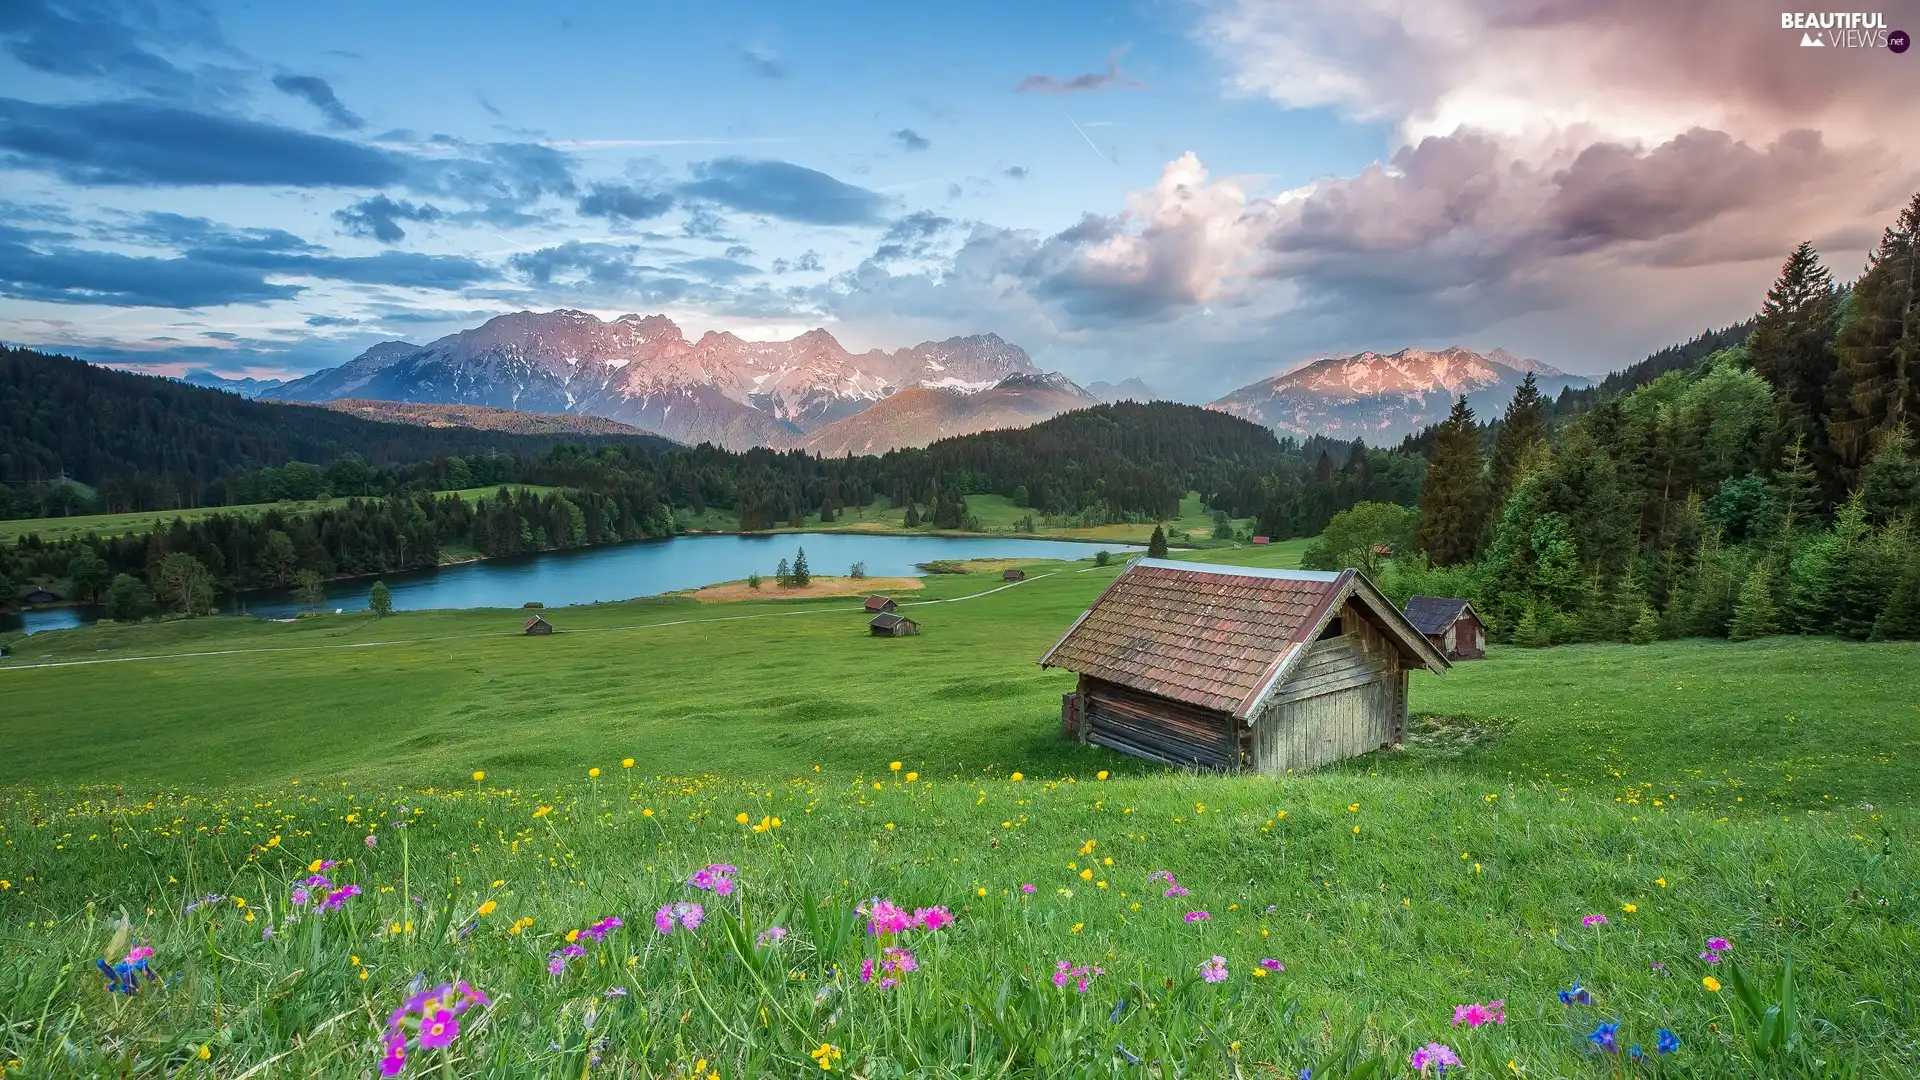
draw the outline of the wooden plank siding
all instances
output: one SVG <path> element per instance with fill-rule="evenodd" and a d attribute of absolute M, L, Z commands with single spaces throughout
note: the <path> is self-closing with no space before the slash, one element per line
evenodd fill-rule
<path fill-rule="evenodd" d="M 1340 613 L 1342 633 L 1315 642 L 1254 723 L 1249 747 L 1252 767 L 1262 775 L 1277 776 L 1368 752 L 1404 738 L 1408 673 L 1397 650 L 1356 604 L 1350 603 Z"/>
<path fill-rule="evenodd" d="M 1088 742 L 1170 765 L 1235 770 L 1241 762 L 1237 723 L 1228 714 L 1204 709 L 1094 678 L 1084 677 L 1083 738 Z"/>

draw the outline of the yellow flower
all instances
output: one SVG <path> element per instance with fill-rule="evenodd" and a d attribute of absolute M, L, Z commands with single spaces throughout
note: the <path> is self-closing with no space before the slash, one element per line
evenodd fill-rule
<path fill-rule="evenodd" d="M 1103 865 L 1111 867 L 1113 863 L 1111 856 L 1103 857 L 1102 864 Z"/>
<path fill-rule="evenodd" d="M 1109 772 L 1106 770 L 1101 770 L 1096 773 L 1096 780 L 1101 781 L 1106 781 L 1109 777 Z"/>
<path fill-rule="evenodd" d="M 1276 814 L 1276 820 L 1284 820 L 1287 815 L 1287 811 L 1281 811 Z"/>
<path fill-rule="evenodd" d="M 987 895 L 987 891 L 985 887 L 978 887 L 976 890 L 976 895 L 983 898 Z"/>
<path fill-rule="evenodd" d="M 1014 782 L 1021 782 L 1024 778 L 1023 772 L 1015 771 L 1010 775 L 1009 779 Z"/>
<path fill-rule="evenodd" d="M 1094 874 L 1092 868 L 1086 868 L 1079 873 L 1082 880 L 1092 880 Z"/>
<path fill-rule="evenodd" d="M 635 759 L 629 757 L 622 760 L 621 764 L 623 769 L 629 769 L 635 766 Z"/>
<path fill-rule="evenodd" d="M 236 907 L 243 909 L 248 905 L 244 898 L 236 896 L 233 899 Z"/>
<path fill-rule="evenodd" d="M 1659 887 L 1664 888 L 1668 887 L 1665 877 L 1656 878 L 1656 883 Z"/>
<path fill-rule="evenodd" d="M 491 888 L 501 888 L 504 884 L 504 880 L 501 879 L 497 879 L 492 882 Z"/>
<path fill-rule="evenodd" d="M 554 809 L 549 805 L 542 805 L 535 810 L 532 816 L 537 819 L 548 815 Z"/>
<path fill-rule="evenodd" d="M 917 771 L 908 771 L 905 776 L 906 781 L 910 783 L 917 781 L 918 775 Z"/>
<path fill-rule="evenodd" d="M 199 1048 L 197 1056 L 200 1060 L 205 1061 L 211 1059 L 210 1044 L 204 1044 Z"/>
<path fill-rule="evenodd" d="M 1084 923 L 1076 923 L 1071 929 L 1071 933 L 1080 933 L 1084 927 Z"/>
<path fill-rule="evenodd" d="M 1267 976 L 1268 973 L 1265 968 L 1255 967 L 1252 972 L 1253 977 L 1258 978 L 1263 978 Z"/>
<path fill-rule="evenodd" d="M 893 761 L 889 763 L 888 767 L 890 771 L 897 772 L 901 771 L 902 767 L 902 762 L 898 761 Z"/>
<path fill-rule="evenodd" d="M 1358 835 L 1361 831 L 1361 827 L 1356 825 L 1352 829 L 1353 834 Z"/>
<path fill-rule="evenodd" d="M 1521 1070 L 1514 1059 L 1510 1059 L 1506 1067 L 1515 1075 L 1517 1076 L 1521 1074 Z"/>
<path fill-rule="evenodd" d="M 642 810 L 643 817 L 654 817 L 654 811 L 650 808 L 646 808 Z"/>
<path fill-rule="evenodd" d="M 1712 976 L 1705 976 L 1702 981 L 1703 986 L 1711 992 L 1717 992 L 1721 990 L 1722 985 L 1717 979 Z"/>
<path fill-rule="evenodd" d="M 492 914 L 497 908 L 497 901 L 489 900 L 479 906 L 476 913 L 480 916 L 487 916 Z"/>
<path fill-rule="evenodd" d="M 1637 905 L 1630 903 L 1622 903 L 1622 909 L 1627 913 L 1632 913 L 1637 912 Z"/>
<path fill-rule="evenodd" d="M 477 770 L 472 773 L 472 778 L 476 783 L 483 782 L 485 779 L 486 773 L 482 770 Z"/>
<path fill-rule="evenodd" d="M 323 864 L 324 860 L 316 858 L 309 865 L 308 870 L 310 874 L 319 872 Z"/>
<path fill-rule="evenodd" d="M 886 830 L 891 831 L 895 829 L 895 823 L 891 822 L 887 822 L 884 827 Z"/>
<path fill-rule="evenodd" d="M 824 1042 L 815 1050 L 810 1052 L 810 1056 L 819 1066 L 824 1071 L 831 1071 L 833 1061 L 838 1060 L 843 1056 L 840 1049 L 832 1044 Z"/>
<path fill-rule="evenodd" d="M 744 825 L 749 823 L 749 814 L 741 812 L 737 814 L 735 819 L 737 823 Z"/>
<path fill-rule="evenodd" d="M 266 846 L 270 848 L 279 846 L 281 842 L 281 837 L 275 834 L 268 842 Z"/>
<path fill-rule="evenodd" d="M 1360 804 L 1356 802 L 1348 805 L 1347 809 L 1349 813 L 1357 813 L 1360 808 Z"/>

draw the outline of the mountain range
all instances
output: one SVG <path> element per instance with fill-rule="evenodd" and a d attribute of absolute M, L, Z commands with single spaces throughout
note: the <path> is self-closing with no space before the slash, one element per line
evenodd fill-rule
<path fill-rule="evenodd" d="M 380 343 L 349 362 L 260 392 L 263 399 L 320 404 L 346 397 L 416 403 L 476 405 L 521 411 L 599 416 L 687 443 L 710 442 L 735 449 L 753 446 L 789 447 L 906 389 L 949 392 L 964 404 L 1012 376 L 1041 377 L 1025 351 L 992 334 L 953 338 L 893 351 L 849 352 L 824 328 L 784 341 L 748 341 L 726 332 L 708 332 L 692 343 L 666 316 L 624 315 L 608 323 L 586 312 L 561 310 L 547 313 L 518 312 L 422 345 L 399 341 Z M 892 429 L 880 433 L 870 419 L 858 441 L 878 446 L 921 445 L 942 433 Z M 1001 407 L 996 399 L 980 399 L 989 408 Z"/>
<path fill-rule="evenodd" d="M 1370 352 L 1317 359 L 1291 371 L 1245 386 L 1207 405 L 1295 437 L 1320 434 L 1346 439 L 1359 438 L 1374 446 L 1387 446 L 1445 418 L 1457 397 L 1464 396 L 1481 420 L 1498 415 L 1528 372 L 1534 374 L 1541 393 L 1551 399 L 1566 387 L 1580 389 L 1593 385 L 1589 379 L 1565 373 L 1538 360 L 1516 357 L 1498 348 L 1484 355 L 1456 346 L 1437 351 L 1409 348 L 1390 354 Z"/>

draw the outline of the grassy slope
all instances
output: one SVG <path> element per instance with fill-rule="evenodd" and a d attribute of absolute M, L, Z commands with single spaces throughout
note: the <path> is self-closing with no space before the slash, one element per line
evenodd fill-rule
<path fill-rule="evenodd" d="M 1298 1073 L 1336 1032 L 1369 1022 L 1367 1041 L 1396 1055 L 1437 1037 L 1462 1050 L 1472 1075 L 1493 1075 L 1514 1059 L 1529 1076 L 1612 1075 L 1580 1050 L 1596 1019 L 1626 1020 L 1623 1036 L 1648 1044 L 1655 1025 L 1681 1031 L 1689 1075 L 1756 1075 L 1722 995 L 1701 989 L 1700 940 L 1724 932 L 1750 969 L 1771 973 L 1791 948 L 1810 1030 L 1806 1076 L 1852 1061 L 1873 1077 L 1906 1076 L 1920 997 L 1909 963 L 1920 944 L 1914 797 L 1920 790 L 1920 647 L 1787 639 L 1510 651 L 1413 684 L 1414 709 L 1458 718 L 1499 738 L 1467 751 L 1417 747 L 1278 782 L 1171 775 L 1054 739 L 1064 675 L 1032 662 L 1115 572 L 1057 563 L 1023 586 L 910 611 L 925 627 L 918 639 L 870 639 L 847 601 L 623 603 L 550 612 L 564 633 L 526 640 L 508 611 L 321 618 L 289 626 L 217 620 L 39 635 L 12 664 L 264 648 L 305 649 L 0 672 L 0 783 L 28 784 L 0 815 L 15 889 L 0 899 L 0 1012 L 54 1018 L 4 1036 L 18 1057 L 43 1060 L 60 1038 L 214 1047 L 229 1072 L 291 1048 L 290 1016 L 383 1015 L 416 972 L 466 975 L 511 995 L 512 1023 L 472 1037 L 469 1048 L 554 1068 L 585 1007 L 610 982 L 633 989 L 606 1027 L 610 1053 L 645 1060 L 656 1076 L 711 1056 L 727 1075 L 796 1074 L 822 1039 L 873 1071 L 958 1064 L 970 1046 L 956 996 L 1025 969 L 1043 981 L 1058 957 L 1105 966 L 1096 994 L 1047 998 L 1053 1027 L 1102 1028 L 1113 998 L 1135 983 L 1135 1006 L 1111 1037 L 1196 1075 Z M 918 1007 L 903 1013 L 848 976 L 826 1008 L 812 1005 L 822 975 L 803 951 L 791 954 L 806 976 L 764 998 L 711 935 L 681 954 L 641 925 L 655 904 L 690 896 L 676 881 L 707 860 L 739 863 L 762 922 L 804 884 L 846 900 L 878 893 L 960 909 L 961 923 L 923 948 Z M 419 943 L 375 929 L 398 915 L 395 837 L 335 873 L 367 884 L 354 926 L 328 922 L 331 945 L 259 937 L 230 907 L 218 931 L 227 985 L 209 984 L 211 932 L 168 913 L 205 890 L 274 899 L 310 858 L 347 856 L 400 799 L 423 815 L 412 839 L 412 889 L 429 898 Z M 85 901 L 156 911 L 142 925 L 185 984 L 130 1011 L 79 1008 L 85 979 L 62 972 L 103 936 L 74 917 Z M 629 919 L 606 964 L 554 981 L 543 970 L 559 931 L 617 911 Z M 371 1061 L 369 1020 L 299 1043 L 283 1068 L 336 1073 Z M 1472 1034 L 1447 1027 L 1452 1003 L 1506 997 L 1509 1025 Z M 1230 983 L 1160 989 L 1212 952 L 1229 957 Z M 931 579 L 923 599 L 955 598 L 998 585 L 975 576 Z M 456 945 L 438 936 L 489 896 L 501 909 Z M 272 995 L 275 1009 L 214 1023 L 213 993 L 238 1002 Z M 1565 1011 L 1551 992 L 1580 977 L 1601 1003 Z M 1171 868 L 1192 896 L 1164 901 L 1145 874 Z M 206 788 L 214 800 L 141 804 L 145 791 Z M 124 784 L 88 806 L 72 805 L 79 783 Z M 1285 960 L 1285 976 L 1249 978 L 1260 956 Z M 782 829 L 758 835 L 732 821 L 779 815 Z M 1105 1037 L 1073 1041 L 1105 1073 Z M 926 775 L 911 786 L 884 771 L 890 758 Z M 351 950 L 372 970 L 364 984 L 339 956 Z M 535 918 L 524 938 L 505 934 L 505 919 Z M 1280 562 L 1284 551 L 1244 549 L 1234 557 Z M 1213 912 L 1204 929 L 1183 924 L 1189 908 Z M 1611 915 L 1603 931 L 1578 925 L 1592 911 Z M 767 1001 L 785 1021 L 758 1028 Z M 21 920 L 57 921 L 28 938 Z"/>
<path fill-rule="evenodd" d="M 288 515 L 310 513 L 326 505 L 316 500 L 284 500 L 279 502 L 165 511 L 154 511 L 32 519 L 0 520 L 0 542 L 11 543 L 20 537 L 35 534 L 49 542 L 76 538 L 95 533 L 105 536 L 146 534 L 156 527 L 170 525 L 176 518 L 191 522 L 220 513 L 256 517 L 272 509 Z M 469 501 L 498 491 L 498 486 L 440 493 L 440 495 L 457 494 Z M 517 484 L 505 486 L 544 493 L 554 489 L 546 486 Z"/>
<path fill-rule="evenodd" d="M 835 522 L 822 525 L 815 516 L 807 519 L 806 531 L 850 531 L 905 532 L 904 508 L 891 508 L 883 497 L 868 505 L 845 508 Z M 1039 526 L 1031 537 L 1100 541 L 1145 545 L 1154 527 L 1153 523 L 1086 527 Z M 1011 533 L 1021 519 L 1035 512 L 1014 506 L 1010 499 L 996 495 L 968 495 L 968 507 L 986 533 Z M 1214 526 L 1197 493 L 1190 493 L 1182 500 L 1179 517 L 1164 524 L 1173 532 L 1192 532 L 1197 539 L 1210 538 Z M 682 528 L 710 531 L 738 531 L 738 518 L 723 510 L 711 509 L 700 515 L 681 515 Z M 1241 529 L 1249 528 L 1252 519 L 1239 519 L 1234 523 Z M 938 532 L 928 524 L 913 531 L 931 534 Z"/>

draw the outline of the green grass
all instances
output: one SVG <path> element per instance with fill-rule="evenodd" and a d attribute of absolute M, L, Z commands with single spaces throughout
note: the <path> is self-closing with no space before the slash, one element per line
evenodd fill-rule
<path fill-rule="evenodd" d="M 37 1075 L 132 1075 L 347 1074 L 372 1068 L 380 1022 L 414 980 L 470 979 L 496 998 L 455 1043 L 454 1075 L 581 1075 L 581 1047 L 601 1038 L 599 1073 L 684 1078 L 701 1058 L 727 1078 L 801 1075 L 824 1040 L 853 1075 L 970 1075 L 969 1059 L 1020 1075 L 1295 1076 L 1352 1031 L 1399 1076 L 1414 1045 L 1448 1041 L 1476 1076 L 1615 1076 L 1581 1038 L 1604 1018 L 1645 1046 L 1665 1026 L 1685 1040 L 1670 1076 L 1909 1076 L 1920 1001 L 1915 793 L 1920 783 L 1920 647 L 1793 639 L 1513 650 L 1413 683 L 1417 736 L 1409 748 L 1278 781 L 1179 775 L 1057 741 L 1058 699 L 1072 679 L 1033 662 L 1117 570 L 1058 562 L 1010 590 L 973 576 L 929 579 L 919 638 L 871 639 L 850 601 L 636 602 L 549 611 L 562 633 L 529 640 L 510 610 L 321 617 L 289 625 L 218 619 L 37 634 L 0 668 L 0 880 L 0 1051 Z M 862 985 L 855 973 L 869 939 L 838 940 L 799 909 L 810 895 L 823 916 L 875 895 L 955 910 L 953 927 L 908 935 L 923 965 L 893 992 Z M 1745 971 L 1771 978 L 1791 951 L 1800 993 L 1801 1043 L 1782 1061 L 1762 1061 L 1697 955 L 1707 935 L 1727 935 Z M 176 986 L 110 1001 L 87 969 L 123 908 Z M 289 886 L 316 858 L 348 859 L 330 875 L 366 889 L 341 912 L 282 926 Z M 764 971 L 730 947 L 718 911 L 793 928 Z M 565 932 L 614 913 L 628 923 L 555 978 L 545 968 Z M 658 905 L 692 898 L 715 916 L 698 934 L 661 938 L 648 923 Z M 707 862 L 738 864 L 743 890 L 724 901 L 682 883 Z M 1508 1023 L 1472 1032 L 1448 1026 L 1455 1003 L 1505 998 Z M 1084 997 L 1048 981 L 1061 959 L 1104 968 Z M 1599 1002 L 1568 1010 L 1553 995 L 1577 977 Z M 1195 964 L 1226 956 L 1227 982 L 1195 981 Z M 1170 900 L 1147 874 L 1169 869 L 1191 895 Z M 207 892 L 246 897 L 188 914 L 186 901 Z M 1197 556 L 1282 559 L 1280 546 Z M 1285 973 L 1252 977 L 1261 957 L 1283 960 Z M 1129 1067 L 1113 1044 L 1160 1067 Z M 441 1067 L 426 1053 L 407 1074 Z"/>
<path fill-rule="evenodd" d="M 219 514 L 255 517 L 274 509 L 286 515 L 311 513 L 328 505 L 317 500 L 283 500 L 278 502 L 187 509 L 29 519 L 0 520 L 0 542 L 11 543 L 24 536 L 37 535 L 44 541 L 51 542 L 80 538 L 93 534 L 104 536 L 145 535 L 157 527 L 168 527 L 176 519 L 191 522 Z M 442 496 L 456 494 L 469 501 L 483 495 L 492 495 L 499 489 L 495 487 L 473 488 L 455 492 L 440 492 Z M 544 493 L 555 489 L 547 486 L 514 484 L 507 487 Z"/>
<path fill-rule="evenodd" d="M 1042 516 L 1035 510 L 1015 506 L 1010 498 L 997 495 L 969 495 L 966 500 L 983 533 L 1014 533 L 1019 522 L 1030 515 L 1036 520 L 1036 530 L 1018 535 L 1046 538 L 1112 542 L 1118 544 L 1145 545 L 1149 540 L 1156 523 L 1076 527 L 1039 525 Z M 952 532 L 934 529 L 929 523 L 910 531 L 905 527 L 905 508 L 892 508 L 884 497 L 867 505 L 842 508 L 834 522 L 822 524 L 816 515 L 807 517 L 805 531 L 839 531 L 942 534 Z M 1162 524 L 1171 532 L 1192 534 L 1196 542 L 1209 542 L 1214 525 L 1198 493 L 1190 493 L 1181 501 L 1179 517 Z M 682 510 L 677 517 L 685 531 L 738 532 L 738 517 L 725 510 L 711 507 L 697 516 Z M 1251 527 L 1251 519 L 1237 519 L 1234 524 L 1243 530 Z M 800 531 L 783 527 L 768 532 Z"/>

